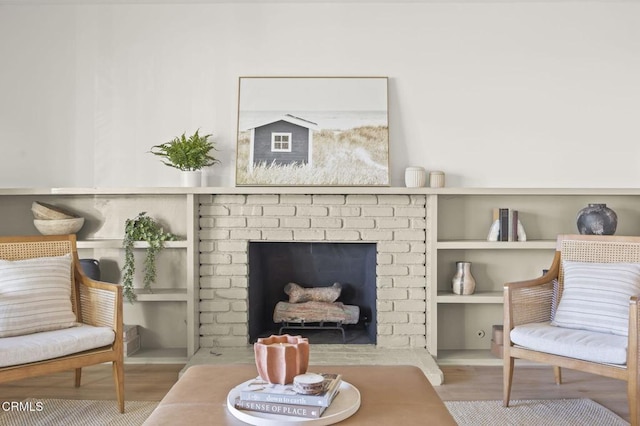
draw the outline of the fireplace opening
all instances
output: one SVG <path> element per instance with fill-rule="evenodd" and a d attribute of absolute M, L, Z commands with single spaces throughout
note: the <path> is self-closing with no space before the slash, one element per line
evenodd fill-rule
<path fill-rule="evenodd" d="M 249 340 L 251 344 L 261 337 L 282 333 L 301 335 L 308 338 L 311 343 L 330 344 L 375 344 L 377 336 L 376 313 L 376 243 L 300 242 L 249 242 L 249 285 L 248 292 Z M 274 311 L 279 302 L 290 302 L 289 296 L 285 292 L 285 288 L 291 282 L 305 288 L 332 287 L 337 282 L 341 288 L 336 304 L 358 314 L 354 321 L 339 323 L 328 321 L 321 323 L 315 321 L 295 321 L 285 324 L 281 322 L 274 322 Z"/>

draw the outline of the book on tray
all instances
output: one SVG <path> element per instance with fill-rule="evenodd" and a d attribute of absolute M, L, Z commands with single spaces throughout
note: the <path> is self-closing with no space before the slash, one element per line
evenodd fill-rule
<path fill-rule="evenodd" d="M 269 383 L 259 377 L 246 381 L 239 386 L 240 394 L 236 399 L 234 404 L 235 408 L 242 410 L 309 418 L 318 418 L 330 405 L 338 393 L 342 379 L 340 374 L 323 373 L 319 374 L 324 378 L 321 392 L 311 395 L 296 392 L 293 384 L 282 385 Z"/>

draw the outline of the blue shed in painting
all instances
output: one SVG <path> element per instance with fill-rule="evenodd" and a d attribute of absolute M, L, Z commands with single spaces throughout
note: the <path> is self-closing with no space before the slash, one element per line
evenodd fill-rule
<path fill-rule="evenodd" d="M 260 125 L 254 126 L 246 130 L 250 130 L 250 152 L 249 165 L 251 169 L 256 165 L 263 163 L 270 165 L 307 164 L 312 165 L 313 151 L 313 130 L 319 130 L 318 124 L 290 114 L 286 114 L 279 118 Z"/>

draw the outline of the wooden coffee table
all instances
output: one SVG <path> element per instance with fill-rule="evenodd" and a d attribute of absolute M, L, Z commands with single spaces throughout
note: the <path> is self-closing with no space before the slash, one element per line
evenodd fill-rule
<path fill-rule="evenodd" d="M 338 424 L 342 425 L 432 425 L 457 425 L 444 404 L 421 370 L 414 366 L 381 366 L 377 365 L 349 366 L 322 366 L 309 366 L 309 371 L 314 372 L 340 373 L 345 381 L 355 386 L 361 394 L 361 404 L 359 409 L 354 415 Z M 226 399 L 230 390 L 241 383 L 257 376 L 255 364 L 228 364 L 226 365 L 197 365 L 190 367 L 174 385 L 145 422 L 145 426 L 187 424 L 191 426 L 202 425 L 244 425 L 247 424 L 235 418 L 226 408 Z"/>

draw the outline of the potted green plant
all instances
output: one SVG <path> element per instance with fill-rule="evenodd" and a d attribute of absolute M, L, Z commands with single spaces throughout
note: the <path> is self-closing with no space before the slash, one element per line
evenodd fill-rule
<path fill-rule="evenodd" d="M 210 154 L 212 150 L 217 150 L 214 143 L 210 140 L 211 134 L 200 136 L 199 129 L 192 136 L 186 136 L 186 132 L 169 142 L 153 146 L 150 151 L 155 155 L 162 157 L 165 165 L 181 170 L 183 178 L 183 186 L 200 186 L 202 168 L 216 164 L 221 162 Z"/>
<path fill-rule="evenodd" d="M 156 256 L 164 246 L 164 241 L 172 241 L 178 239 L 175 235 L 165 231 L 159 223 L 144 212 L 140 212 L 134 219 L 127 219 L 125 222 L 125 231 L 123 245 L 125 252 L 125 260 L 123 268 L 123 293 L 129 302 L 136 301 L 136 296 L 133 283 L 135 270 L 134 246 L 136 242 L 141 241 L 147 242 L 146 255 L 144 263 L 144 270 L 143 283 L 146 290 L 151 291 L 151 284 L 155 282 L 156 276 L 156 269 L 155 260 Z"/>

